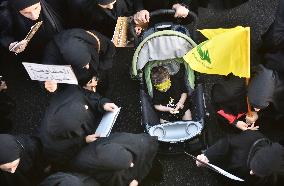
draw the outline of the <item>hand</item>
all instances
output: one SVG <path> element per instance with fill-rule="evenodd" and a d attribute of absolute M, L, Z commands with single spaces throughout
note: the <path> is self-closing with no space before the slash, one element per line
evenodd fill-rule
<path fill-rule="evenodd" d="M 138 181 L 137 180 L 133 180 L 129 185 L 130 186 L 138 186 Z"/>
<path fill-rule="evenodd" d="M 9 45 L 9 50 L 15 53 L 20 53 L 24 51 L 28 43 L 28 42 L 27 40 L 23 40 L 19 42 L 14 42 Z"/>
<path fill-rule="evenodd" d="M 242 130 L 243 131 L 247 130 L 247 129 L 249 125 L 246 123 L 242 121 L 237 121 L 236 127 Z"/>
<path fill-rule="evenodd" d="M 6 85 L 5 81 L 0 81 L 0 93 L 2 90 L 6 90 L 7 89 L 7 85 Z"/>
<path fill-rule="evenodd" d="M 254 123 L 250 125 L 247 129 L 248 130 L 258 130 L 259 128 L 259 126 L 254 126 Z"/>
<path fill-rule="evenodd" d="M 209 161 L 207 157 L 203 154 L 201 154 L 197 156 L 197 159 L 202 161 L 206 163 L 209 163 Z M 203 164 L 197 161 L 196 160 L 196 165 L 199 167 L 205 166 Z"/>
<path fill-rule="evenodd" d="M 133 16 L 133 17 L 135 24 L 138 24 L 145 23 L 149 22 L 150 16 L 149 12 L 146 10 L 142 10 L 138 12 Z"/>
<path fill-rule="evenodd" d="M 176 110 L 174 108 L 168 107 L 168 112 L 172 114 L 175 114 Z"/>
<path fill-rule="evenodd" d="M 103 109 L 106 111 L 110 111 L 111 112 L 115 111 L 118 107 L 113 103 L 106 103 L 103 105 Z"/>
<path fill-rule="evenodd" d="M 176 104 L 175 110 L 178 111 L 179 109 L 183 109 L 184 105 L 179 102 Z"/>
<path fill-rule="evenodd" d="M 101 136 L 97 134 L 91 134 L 93 135 L 88 135 L 85 137 L 86 143 L 90 143 L 95 141 L 96 140 Z"/>
<path fill-rule="evenodd" d="M 248 115 L 247 113 L 246 118 L 246 123 L 249 125 L 254 124 L 258 118 L 258 116 L 257 112 L 252 111 L 251 114 L 252 115 Z"/>
<path fill-rule="evenodd" d="M 138 37 L 140 34 L 141 34 L 143 29 L 141 28 L 143 27 L 137 26 L 135 28 L 135 32 Z"/>
<path fill-rule="evenodd" d="M 187 17 L 187 16 L 189 12 L 189 10 L 185 7 L 179 4 L 174 4 L 172 8 L 175 9 L 176 12 L 175 13 L 174 17 L 183 17 L 183 18 Z"/>
<path fill-rule="evenodd" d="M 130 167 L 134 167 L 134 163 L 132 162 L 131 161 Z"/>
<path fill-rule="evenodd" d="M 45 89 L 46 89 L 50 92 L 55 92 L 57 89 L 57 82 L 53 80 L 51 81 L 45 81 Z"/>
<path fill-rule="evenodd" d="M 247 129 L 252 130 L 258 130 L 259 126 L 254 126 L 254 124 L 253 124 L 250 126 L 246 123 L 242 121 L 237 121 L 236 127 L 242 130 L 242 131 L 249 130 Z"/>

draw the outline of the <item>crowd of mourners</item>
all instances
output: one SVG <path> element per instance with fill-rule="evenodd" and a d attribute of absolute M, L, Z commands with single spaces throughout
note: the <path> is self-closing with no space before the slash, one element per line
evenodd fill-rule
<path fill-rule="evenodd" d="M 9 0 L 0 2 L 0 40 L 1 54 L 16 55 L 17 62 L 26 61 L 43 64 L 64 65 L 71 65 L 78 81 L 78 85 L 58 84 L 54 81 L 45 81 L 38 85 L 52 96 L 36 135 L 11 135 L 13 125 L 8 115 L 15 107 L 15 102 L 6 94 L 7 84 L 0 78 L 0 186 L 7 186 L 68 186 L 135 186 L 140 185 L 145 178 L 160 180 L 162 170 L 161 165 L 156 156 L 159 148 L 158 138 L 145 133 L 137 134 L 120 132 L 111 134 L 107 137 L 101 137 L 95 133 L 102 115 L 106 112 L 112 112 L 119 107 L 106 97 L 110 91 L 110 84 L 111 70 L 116 58 L 116 49 L 111 40 L 116 24 L 117 18 L 121 16 L 132 16 L 133 20 L 136 25 L 135 30 L 138 35 L 143 31 L 144 27 L 151 19 L 149 12 L 160 9 L 175 9 L 174 17 L 181 19 L 185 18 L 191 10 L 196 12 L 198 6 L 207 1 L 171 0 Z M 284 175 L 284 139 L 278 142 L 272 141 L 258 131 L 261 119 L 270 108 L 276 121 L 284 118 L 284 0 L 280 0 L 273 24 L 269 28 L 262 37 L 263 44 L 259 50 L 263 60 L 258 67 L 247 87 L 245 78 L 228 75 L 213 85 L 211 92 L 212 104 L 216 110 L 217 122 L 229 135 L 203 151 L 197 158 L 203 162 L 215 164 L 244 179 L 251 184 L 267 183 L 271 184 L 275 182 L 275 177 Z M 160 67 L 153 70 L 151 77 L 158 97 L 153 101 L 162 123 L 171 120 L 172 116 L 180 111 L 180 115 L 178 119 L 191 120 L 190 107 L 187 103 L 187 96 L 182 85 L 178 88 L 165 69 Z M 177 96 L 178 101 L 174 108 L 161 104 L 163 93 L 181 89 Z M 32 26 L 39 21 L 43 23 L 31 40 L 24 39 Z M 205 165 L 197 161 L 197 166 Z M 252 108 L 248 110 L 248 101 Z"/>

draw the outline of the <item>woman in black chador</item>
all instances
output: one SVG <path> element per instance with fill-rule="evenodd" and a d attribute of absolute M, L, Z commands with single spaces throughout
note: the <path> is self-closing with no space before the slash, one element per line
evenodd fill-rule
<path fill-rule="evenodd" d="M 80 151 L 84 147 L 98 138 L 95 132 L 102 115 L 106 111 L 113 111 L 118 107 L 108 99 L 101 96 L 96 92 L 96 88 L 98 81 L 97 77 L 94 75 L 86 72 L 80 74 L 79 86 L 71 85 L 55 94 L 45 114 L 40 131 L 42 135 L 40 135 L 45 155 L 53 165 L 68 166 L 70 162 Z"/>
<path fill-rule="evenodd" d="M 211 93 L 212 101 L 216 111 L 218 124 L 220 124 L 222 128 L 228 132 L 238 132 L 249 129 L 253 130 L 257 130 L 259 128 L 253 126 L 254 122 L 259 118 L 256 112 L 251 112 L 251 116 L 247 115 L 248 109 L 246 98 L 246 86 L 245 79 L 234 76 L 230 74 L 215 84 L 213 85 Z"/>
<path fill-rule="evenodd" d="M 23 53 L 24 60 L 27 60 L 37 62 L 41 59 L 43 50 L 47 43 L 54 35 L 62 30 L 62 21 L 58 11 L 57 7 L 52 7 L 49 3 L 50 0 L 10 0 L 1 4 L 0 15 L 0 45 L 8 50 L 17 53 Z M 32 26 L 39 21 L 43 21 L 43 23 L 37 32 L 34 36 L 29 43 L 24 39 L 27 34 Z M 21 42 L 18 46 L 13 48 L 13 47 L 17 42 Z"/>
<path fill-rule="evenodd" d="M 140 185 L 141 181 L 147 176 L 151 168 L 158 149 L 158 142 L 155 137 L 150 136 L 146 134 L 115 133 L 106 138 L 100 138 L 94 142 L 91 143 L 80 152 L 78 156 L 74 159 L 73 164 L 74 169 L 80 171 L 93 175 L 96 180 L 102 185 L 107 186 L 135 186 Z"/>
<path fill-rule="evenodd" d="M 253 107 L 257 110 L 264 109 L 268 107 L 271 102 L 275 109 L 274 114 L 276 118 L 283 118 L 284 114 L 284 50 L 284 0 L 280 0 L 278 5 L 278 9 L 276 13 L 274 22 L 270 26 L 269 28 L 262 37 L 263 44 L 262 45 L 260 51 L 263 56 L 263 64 L 259 65 L 257 73 L 252 79 L 248 91 L 248 95 L 249 101 Z"/>
<path fill-rule="evenodd" d="M 43 165 L 41 160 L 41 145 L 39 141 L 36 137 L 26 136 L 14 136 L 7 134 L 0 134 L 0 185 L 3 186 L 36 186 L 43 177 Z"/>
<path fill-rule="evenodd" d="M 203 154 L 196 156 L 199 160 L 217 165 L 234 174 L 240 177 L 245 180 L 248 185 L 258 185 L 261 183 L 268 185 L 272 185 L 273 181 L 275 181 L 276 176 L 284 176 L 284 147 L 277 143 L 273 143 L 259 132 L 257 131 L 247 130 L 235 135 L 231 135 L 224 138 L 220 140 L 215 144 L 210 147 Z M 202 166 L 202 163 L 196 162 L 197 166 Z"/>
<path fill-rule="evenodd" d="M 93 71 L 99 75 L 101 81 L 99 91 L 104 92 L 107 90 L 108 85 L 108 81 L 109 71 L 112 67 L 115 55 L 115 48 L 112 42 L 107 38 L 101 34 L 93 30 L 89 31 L 81 29 L 69 29 L 71 30 L 66 30 L 55 36 L 53 40 L 49 43 L 45 51 L 44 57 L 42 63 L 46 64 L 63 65 L 71 65 L 78 79 L 80 71 L 84 69 L 89 72 Z M 48 91 L 53 92 L 57 89 L 57 84 L 53 81 L 45 81 L 45 87 Z"/>

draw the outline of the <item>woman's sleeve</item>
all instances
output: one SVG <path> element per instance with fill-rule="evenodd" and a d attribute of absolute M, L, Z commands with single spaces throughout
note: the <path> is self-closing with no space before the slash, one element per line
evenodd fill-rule
<path fill-rule="evenodd" d="M 215 163 L 221 162 L 229 153 L 230 147 L 229 137 L 226 137 L 219 140 L 219 141 L 207 149 L 204 154 L 208 159 L 211 164 L 212 161 L 213 165 Z"/>
<path fill-rule="evenodd" d="M 111 68 L 113 64 L 115 57 L 115 55 L 116 53 L 114 44 L 106 37 L 98 32 L 94 33 L 97 35 L 100 41 L 100 51 L 99 56 L 100 61 L 99 68 L 103 70 L 106 70 Z"/>
<path fill-rule="evenodd" d="M 134 3 L 134 9 L 133 13 L 135 14 L 137 12 L 141 10 L 144 10 L 143 0 L 135 0 Z"/>

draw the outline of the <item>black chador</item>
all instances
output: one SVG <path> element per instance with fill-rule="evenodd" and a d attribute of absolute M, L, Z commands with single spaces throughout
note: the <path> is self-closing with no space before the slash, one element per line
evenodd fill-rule
<path fill-rule="evenodd" d="M 18 1 L 13 0 L 6 2 L 2 2 L 0 10 L 0 45 L 8 50 L 10 44 L 14 42 L 23 40 L 28 33 L 31 27 L 36 23 L 43 20 L 43 23 L 37 32 L 31 40 L 27 47 L 21 54 L 27 60 L 32 60 L 37 62 L 41 59 L 44 48 L 48 42 L 55 34 L 60 32 L 63 28 L 63 22 L 57 8 L 50 5 L 54 5 L 49 3 L 50 0 L 28 0 Z M 41 11 L 38 19 L 35 21 L 25 17 L 19 13 L 19 11 L 32 5 L 37 3 L 40 2 L 41 7 Z"/>
<path fill-rule="evenodd" d="M 78 156 L 74 159 L 73 164 L 75 170 L 84 172 L 94 176 L 95 178 L 100 184 L 108 186 L 128 186 L 131 181 L 136 180 L 140 183 L 147 175 L 152 167 L 152 164 L 157 152 L 158 148 L 158 144 L 157 139 L 146 134 L 115 133 L 106 138 L 100 138 L 94 142 L 91 143 L 80 152 Z"/>
<path fill-rule="evenodd" d="M 220 166 L 224 168 L 232 173 L 237 175 L 246 180 L 246 182 L 256 183 L 259 181 L 263 182 L 268 181 L 272 181 L 268 179 L 270 176 L 283 175 L 284 167 L 284 147 L 277 143 L 273 143 L 265 137 L 258 131 L 246 130 L 239 134 L 235 135 L 231 135 L 224 138 L 218 141 L 218 142 L 207 149 L 204 154 L 208 158 L 209 162 Z M 252 170 L 254 175 L 249 172 Z"/>
<path fill-rule="evenodd" d="M 104 112 L 103 105 L 111 100 L 101 97 L 98 93 L 94 93 L 88 90 L 80 88 L 79 86 L 71 85 L 70 86 L 54 95 L 44 117 L 41 128 L 41 135 L 40 135 L 44 149 L 44 154 L 53 164 L 67 165 L 72 158 L 85 146 L 87 145 L 85 138 L 88 135 L 94 134 L 101 117 L 101 114 Z"/>
<path fill-rule="evenodd" d="M 0 169 L 0 185 L 7 186 L 14 186 L 18 185 L 25 186 L 34 186 L 38 184 L 43 175 L 43 166 L 41 158 L 41 145 L 39 141 L 36 137 L 24 136 L 14 136 L 7 134 L 0 134 L 0 144 L 1 142 L 0 151 L 0 165 L 12 162 L 18 159 L 20 160 L 17 168 L 14 173 L 6 172 Z"/>

